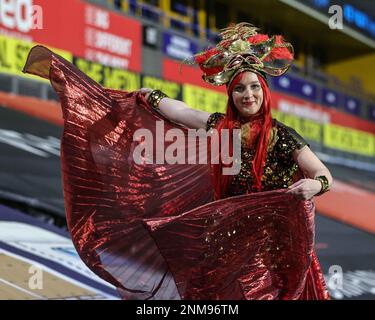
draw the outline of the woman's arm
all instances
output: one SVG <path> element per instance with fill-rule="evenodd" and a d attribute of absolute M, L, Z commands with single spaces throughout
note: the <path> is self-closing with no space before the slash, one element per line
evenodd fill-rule
<path fill-rule="evenodd" d="M 173 122 L 184 125 L 189 128 L 195 129 L 206 128 L 206 124 L 210 113 L 193 109 L 186 105 L 184 102 L 166 97 L 161 100 L 158 107 L 161 113 L 166 117 Z M 144 94 L 146 101 L 153 90 L 148 88 L 143 88 L 138 91 Z"/>
<path fill-rule="evenodd" d="M 309 199 L 320 192 L 322 187 L 322 183 L 314 178 L 321 176 L 326 176 L 330 187 L 332 185 L 333 179 L 331 174 L 327 167 L 325 166 L 311 150 L 307 145 L 301 149 L 293 151 L 293 157 L 296 162 L 307 178 L 298 181 L 289 187 L 288 193 L 294 194 L 300 198 L 305 199 Z"/>

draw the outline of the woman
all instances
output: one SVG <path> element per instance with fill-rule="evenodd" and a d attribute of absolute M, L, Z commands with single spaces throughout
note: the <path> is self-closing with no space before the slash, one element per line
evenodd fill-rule
<path fill-rule="evenodd" d="M 168 98 L 158 90 L 142 89 L 138 92 L 127 93 L 103 88 L 62 58 L 43 47 L 33 47 L 23 71 L 49 79 L 60 98 L 64 120 L 61 155 L 64 195 L 68 225 L 73 241 L 82 260 L 99 276 L 116 286 L 123 299 L 329 299 L 314 248 L 314 204 L 310 199 L 315 195 L 327 191 L 332 180 L 328 171 L 293 130 L 272 119 L 270 113 L 270 97 L 264 73 L 276 76 L 286 71 L 292 60 L 292 48 L 279 37 L 271 38 L 256 33 L 256 29 L 246 23 L 222 31 L 223 41 L 216 47 L 196 56 L 195 60 L 204 72 L 204 80 L 215 85 L 227 85 L 229 98 L 226 114 L 210 114 L 190 109 L 182 102 Z M 223 174 L 224 163 L 194 164 L 186 163 L 140 163 L 134 159 L 134 151 L 140 145 L 150 144 L 146 139 L 134 140 L 138 128 L 156 134 L 160 120 L 165 122 L 161 132 L 167 136 L 169 129 L 179 129 L 188 140 L 188 128 L 218 129 L 221 134 L 225 128 L 234 133 L 236 128 L 241 129 L 241 172 L 231 177 Z M 151 141 L 152 151 L 144 158 L 153 156 L 160 142 Z M 174 142 L 166 140 L 164 148 L 172 148 Z M 192 146 L 184 146 L 183 151 L 190 151 Z M 234 137 L 228 140 L 234 147 Z"/>
<path fill-rule="evenodd" d="M 263 190 L 272 190 L 288 187 L 288 192 L 301 199 L 308 200 L 322 191 L 324 181 L 315 178 L 322 176 L 327 178 L 328 188 L 332 183 L 332 176 L 327 168 L 311 150 L 305 141 L 292 129 L 273 119 L 272 127 L 272 138 L 269 142 L 272 148 L 279 145 L 287 140 L 289 150 L 283 153 L 280 149 L 273 153 L 268 149 L 269 156 L 265 167 L 262 171 L 264 175 L 262 187 L 258 189 L 253 177 L 249 176 L 249 170 L 243 166 L 240 174 L 231 185 L 229 195 L 235 195 Z M 253 72 L 243 71 L 234 78 L 228 90 L 228 94 L 231 98 L 227 111 L 227 116 L 238 119 L 243 126 L 244 133 L 248 134 L 249 127 L 261 118 L 262 127 L 266 116 L 270 120 L 270 95 L 268 87 L 263 77 Z M 209 129 L 217 125 L 219 121 L 225 118 L 225 114 L 217 113 L 209 114 L 209 113 L 192 109 L 180 101 L 164 97 L 158 104 L 158 108 L 166 117 L 172 121 L 183 124 L 187 127 L 198 129 L 202 128 Z M 293 173 L 297 172 L 298 167 L 306 176 L 292 184 Z M 153 90 L 143 87 L 140 91 L 148 100 Z M 246 151 L 253 151 L 257 148 L 242 143 L 242 148 Z M 272 160 L 279 162 L 276 173 L 271 167 Z M 284 158 L 288 157 L 287 153 L 291 153 L 292 159 L 284 159 L 284 163 L 280 163 L 281 153 Z M 219 185 L 217 191 L 218 199 L 223 190 L 223 186 Z M 241 160 L 250 160 L 244 152 Z M 283 179 L 277 180 L 273 179 L 276 175 Z M 274 141 L 282 135 L 282 139 L 277 142 Z M 215 177 L 219 180 L 220 170 Z M 256 140 L 255 136 L 250 139 Z M 266 101 L 263 100 L 266 94 Z M 284 180 L 285 176 L 289 179 Z"/>

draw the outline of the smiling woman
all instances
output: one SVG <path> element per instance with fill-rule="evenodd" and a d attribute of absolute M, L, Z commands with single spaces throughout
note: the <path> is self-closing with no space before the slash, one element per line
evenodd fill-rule
<path fill-rule="evenodd" d="M 235 106 L 239 112 L 242 118 L 244 118 L 248 121 L 251 121 L 252 116 L 256 115 L 259 111 L 262 105 L 263 101 L 263 91 L 261 85 L 261 81 L 265 82 L 262 78 L 258 78 L 257 74 L 250 72 L 243 72 L 240 76 L 233 88 L 232 95 L 233 102 Z"/>
<path fill-rule="evenodd" d="M 222 30 L 221 35 L 223 39 L 218 46 L 194 57 L 204 74 L 204 80 L 213 85 L 226 85 L 228 94 L 226 114 L 208 113 L 191 109 L 183 102 L 166 97 L 161 91 L 144 88 L 133 93 L 103 88 L 68 62 L 44 47 L 37 46 L 31 51 L 24 71 L 50 79 L 60 98 L 64 120 L 64 134 L 62 140 L 62 170 L 67 220 L 72 239 L 82 260 L 97 274 L 117 287 L 123 299 L 225 299 L 229 300 L 278 299 L 288 300 L 305 299 L 330 299 L 314 248 L 314 204 L 312 198 L 327 191 L 332 181 L 329 171 L 311 151 L 306 141 L 293 130 L 272 118 L 270 94 L 265 75 L 277 76 L 286 72 L 293 59 L 293 48 L 279 36 L 274 37 L 258 34 L 253 26 L 243 23 Z M 138 144 L 132 137 L 137 129 L 145 129 L 155 135 L 158 121 L 165 121 L 160 135 L 164 137 L 169 129 L 178 128 L 186 139 L 189 129 L 204 128 L 211 132 L 217 130 L 220 140 L 224 131 L 241 133 L 239 174 L 226 175 L 224 169 L 230 166 L 223 159 L 229 156 L 220 148 L 220 161 L 206 164 L 176 163 L 137 164 L 131 154 Z M 228 135 L 229 146 L 234 146 L 234 136 Z M 166 151 L 174 141 L 166 141 Z"/>

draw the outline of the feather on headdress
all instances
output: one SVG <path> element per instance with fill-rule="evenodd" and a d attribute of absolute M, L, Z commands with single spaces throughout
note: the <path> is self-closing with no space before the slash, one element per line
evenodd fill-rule
<path fill-rule="evenodd" d="M 192 64 L 198 64 L 203 73 L 202 77 L 204 81 L 213 85 L 218 86 L 229 83 L 235 75 L 244 70 L 248 70 L 259 73 L 264 76 L 266 74 L 273 76 L 279 76 L 286 72 L 293 61 L 294 50 L 291 44 L 287 42 L 279 35 L 270 37 L 267 35 L 257 33 L 257 28 L 248 23 L 240 23 L 221 30 L 219 34 L 222 39 L 216 46 L 193 56 L 187 63 Z"/>

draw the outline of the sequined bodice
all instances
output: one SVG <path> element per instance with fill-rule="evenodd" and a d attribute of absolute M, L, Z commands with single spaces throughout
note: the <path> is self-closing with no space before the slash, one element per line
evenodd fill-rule
<path fill-rule="evenodd" d="M 286 188 L 302 177 L 302 175 L 297 164 L 293 159 L 292 152 L 303 147 L 308 144 L 295 130 L 283 124 L 275 119 L 273 119 L 273 123 L 265 166 L 263 171 L 262 182 L 262 191 L 267 191 Z M 249 192 L 256 192 L 253 186 L 252 161 L 255 153 L 255 149 L 246 148 L 242 143 L 241 148 L 241 169 L 239 174 L 233 177 L 228 192 L 230 196 L 245 194 Z M 222 113 L 212 113 L 208 120 L 206 129 L 208 130 L 215 127 L 224 116 Z"/>

